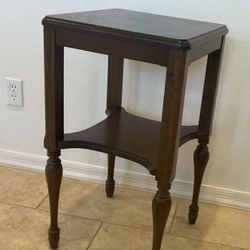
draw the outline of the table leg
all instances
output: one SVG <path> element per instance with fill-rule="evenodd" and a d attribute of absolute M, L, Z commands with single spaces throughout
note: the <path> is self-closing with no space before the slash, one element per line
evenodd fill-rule
<path fill-rule="evenodd" d="M 106 112 L 108 115 L 111 111 L 112 113 L 112 108 L 114 108 L 121 107 L 122 99 L 122 93 L 123 73 L 123 69 L 124 59 L 118 56 L 113 55 L 109 55 L 108 60 L 108 76 L 107 97 L 107 105 Z M 106 181 L 106 187 L 105 189 L 107 197 L 112 197 L 114 192 L 115 186 L 114 175 L 115 155 L 111 154 L 108 154 L 108 177 Z"/>
<path fill-rule="evenodd" d="M 196 221 L 198 217 L 198 213 L 199 209 L 198 204 L 198 200 L 201 186 L 202 180 L 205 170 L 207 164 L 209 159 L 209 152 L 208 147 L 205 142 L 205 144 L 200 143 L 197 147 L 194 153 L 194 158 L 193 156 L 194 162 L 194 183 L 193 194 L 192 203 L 189 207 L 189 212 L 188 217 L 190 225 L 191 224 L 195 224 Z"/>
<path fill-rule="evenodd" d="M 52 249 L 56 249 L 58 246 L 60 235 L 60 230 L 58 226 L 58 210 L 59 196 L 61 183 L 62 175 L 62 168 L 61 161 L 59 157 L 60 155 L 60 151 L 56 152 L 48 152 L 49 159 L 48 159 L 46 167 L 46 177 L 49 195 L 50 206 L 50 210 L 51 222 L 49 230 L 49 239 L 50 245 Z"/>
<path fill-rule="evenodd" d="M 106 181 L 106 189 L 105 189 L 107 197 L 112 198 L 113 196 L 113 195 L 115 188 L 114 171 L 115 157 L 116 156 L 112 154 L 108 154 L 108 177 Z"/>
<path fill-rule="evenodd" d="M 152 203 L 153 217 L 153 250 L 160 250 L 163 235 L 171 207 L 171 199 L 169 191 L 171 187 L 171 178 L 176 167 L 177 153 L 178 151 L 182 116 L 186 82 L 188 65 L 187 61 L 187 52 L 183 51 L 176 51 L 174 50 L 169 52 L 167 69 L 167 73 L 165 91 L 162 116 L 159 151 L 156 179 L 158 183 L 158 189 Z"/>
<path fill-rule="evenodd" d="M 59 195 L 62 176 L 62 167 L 60 159 L 60 149 L 58 145 L 58 141 L 63 138 L 63 47 L 57 47 L 55 41 L 55 33 L 53 27 L 44 27 L 44 47 L 45 69 L 45 109 L 46 131 L 44 145 L 48 152 L 48 159 L 46 169 L 46 178 L 48 187 L 50 204 L 50 208 L 51 222 L 49 230 L 49 241 L 52 249 L 56 249 L 58 246 L 60 230 L 58 226 L 58 209 Z"/>
<path fill-rule="evenodd" d="M 171 184 L 167 185 L 160 185 L 159 182 L 157 187 L 158 189 L 153 199 L 152 205 L 153 219 L 153 244 L 152 249 L 155 250 L 160 250 L 163 236 L 166 224 L 171 208 L 172 201 L 171 198 L 169 191 L 171 186 Z"/>
<path fill-rule="evenodd" d="M 212 128 L 213 117 L 216 99 L 217 90 L 220 72 L 220 67 L 222 58 L 224 43 L 224 37 L 222 41 L 221 49 L 215 51 L 209 54 L 208 57 L 206 73 L 204 86 L 203 93 L 199 123 L 199 131 L 202 131 L 205 136 L 204 136 L 198 140 L 199 144 L 196 149 L 194 153 L 194 182 L 193 195 L 192 202 L 189 208 L 189 223 L 194 225 L 198 217 L 198 213 L 199 209 L 198 202 L 201 185 L 203 177 L 209 158 L 209 152 L 208 148 L 209 138 L 211 134 Z"/>

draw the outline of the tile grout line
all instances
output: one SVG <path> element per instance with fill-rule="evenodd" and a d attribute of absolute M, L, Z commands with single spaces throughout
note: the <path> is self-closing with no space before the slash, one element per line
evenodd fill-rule
<path fill-rule="evenodd" d="M 120 226 L 135 228 L 148 231 L 152 231 L 152 228 L 148 227 L 144 227 L 129 225 L 127 225 L 116 223 L 105 221 L 101 221 L 97 219 L 90 218 L 74 215 L 67 213 L 59 212 L 59 214 L 80 218 L 86 219 L 89 220 L 96 221 L 101 223 L 98 229 L 93 238 L 88 246 L 86 250 L 88 250 L 101 228 L 104 223 L 107 224 L 115 225 Z M 177 234 L 171 233 L 171 229 L 174 221 L 179 204 L 178 202 L 177 204 L 172 222 L 170 228 L 170 229 L 167 234 L 176 237 L 198 241 L 206 243 L 215 244 L 219 246 L 231 247 L 235 247 L 239 250 L 248 250 L 248 249 L 237 246 L 222 244 L 217 242 L 199 239 L 197 239 L 185 236 L 181 236 Z M 0 199 L 0 203 L 11 205 L 16 207 L 20 207 L 24 208 L 37 210 L 48 212 L 50 211 L 48 210 L 39 208 L 37 209 L 37 205 L 36 207 L 29 207 L 24 205 L 9 203 L 11 202 L 1 201 Z M 43 201 L 44 200 L 47 198 L 48 194 L 44 197 Z"/>
<path fill-rule="evenodd" d="M 17 207 L 25 208 L 30 209 L 34 209 L 35 211 L 36 207 L 29 206 L 18 204 L 5 201 L 1 200 L 0 199 L 0 203 L 9 205 Z"/>
<path fill-rule="evenodd" d="M 58 214 L 80 218 L 88 220 L 96 221 L 101 223 L 98 229 L 86 250 L 88 250 L 95 238 L 98 232 L 100 231 L 101 227 L 104 223 L 118 226 L 129 227 L 144 230 L 148 231 L 152 231 L 152 228 L 148 227 L 139 227 L 131 225 L 127 225 L 116 223 L 104 221 L 101 221 L 97 219 L 84 217 L 70 214 L 61 212 L 58 213 Z M 231 247 L 235 247 L 239 250 L 247 250 L 249 249 L 242 248 L 237 246 L 227 245 L 216 242 L 198 239 L 193 238 L 185 236 L 181 236 L 177 234 L 171 233 L 170 229 L 167 234 L 176 237 L 198 241 L 206 243 L 215 244 L 219 246 Z M 6 204 L 14 206 L 19 207 L 36 210 L 39 210 L 35 207 L 30 207 L 23 205 L 15 204 L 8 202 L 4 201 L 0 201 L 0 203 Z M 41 211 L 49 212 L 49 210 L 43 209 L 38 209 Z M 177 205 L 174 216 L 175 217 L 177 209 L 179 204 L 177 202 Z M 171 226 L 172 228 L 173 222 L 173 221 L 172 221 Z M 47 194 L 46 197 L 48 196 Z"/>
<path fill-rule="evenodd" d="M 100 222 L 102 220 L 98 219 L 85 217 L 81 216 L 68 213 L 58 211 L 58 215 L 62 215 L 69 216 L 76 218 L 79 218 L 89 220 Z M 37 210 L 45 212 L 48 212 L 49 214 L 50 210 L 51 209 L 42 208 L 38 208 Z"/>
<path fill-rule="evenodd" d="M 113 222 L 108 221 L 94 218 L 86 217 L 80 215 L 76 215 L 65 212 L 60 212 L 60 211 L 57 213 L 63 215 L 68 216 L 72 216 L 72 217 L 84 219 L 89 220 L 100 222 L 100 221 L 104 224 L 116 225 L 117 226 L 129 227 L 137 229 L 149 231 L 153 231 L 153 224 L 148 226 L 147 225 L 143 226 L 136 226 L 132 225 L 124 224 Z M 50 211 L 50 209 L 42 208 L 38 208 L 38 210 L 48 212 Z M 169 234 L 170 229 L 166 232 L 163 233 L 165 234 Z M 174 215 L 176 213 L 176 209 L 175 208 L 175 212 Z"/>
<path fill-rule="evenodd" d="M 134 228 L 148 231 L 152 231 L 152 228 L 148 227 L 138 227 L 131 225 L 127 225 L 116 223 L 101 221 L 97 219 L 90 218 L 79 216 L 61 212 L 58 213 L 58 214 L 75 217 L 78 218 L 100 222 L 100 225 L 93 238 L 86 249 L 87 250 L 88 250 L 91 245 L 93 242 L 96 236 L 100 230 L 103 224 L 109 224 L 119 226 Z M 239 250 L 247 250 L 249 249 L 239 247 L 237 246 L 227 245 L 216 242 L 198 239 L 193 238 L 185 236 L 182 236 L 169 232 L 165 234 L 167 234 L 175 237 L 193 240 L 206 243 L 215 244 L 219 246 L 231 247 L 235 247 Z M 20 207 L 29 209 L 38 210 L 37 208 L 25 206 L 26 205 L 21 205 L 10 203 L 11 202 L 0 201 L 0 203 L 11 205 L 16 207 Z M 44 209 L 40 209 L 40 211 L 49 212 L 49 210 Z M 177 209 L 176 207 L 175 214 L 176 214 Z"/>
<path fill-rule="evenodd" d="M 123 224 L 113 222 L 105 221 L 106 220 L 102 221 L 103 220 L 92 218 L 76 215 L 75 215 L 68 213 L 63 212 L 59 212 L 57 213 L 63 215 L 68 216 L 72 216 L 72 217 L 84 219 L 89 220 L 100 222 L 101 221 L 103 225 L 104 224 L 108 224 L 118 226 L 129 227 L 133 228 L 138 229 L 149 231 L 153 231 L 153 230 L 152 226 L 138 226 Z M 38 209 L 41 211 L 49 212 L 49 210 L 43 209 Z M 168 233 L 163 233 L 166 234 Z"/>
<path fill-rule="evenodd" d="M 221 246 L 233 248 L 237 248 L 237 250 L 247 250 L 249 249 L 242 248 L 237 246 L 229 245 L 224 244 L 212 241 L 205 240 L 193 238 L 190 237 L 177 235 L 178 234 L 169 233 L 170 236 L 173 236 L 179 238 L 187 239 L 195 241 L 203 242 L 206 243 L 215 244 L 219 246 Z"/>
<path fill-rule="evenodd" d="M 149 226 L 147 227 L 148 226 L 143 227 L 130 225 L 126 225 L 112 222 L 103 221 L 102 220 L 103 224 L 108 224 L 117 226 L 126 227 L 137 229 L 148 231 L 153 232 L 153 228 Z"/>
<path fill-rule="evenodd" d="M 68 216 L 90 220 L 100 222 L 100 225 L 88 246 L 85 250 L 89 250 L 89 248 L 92 244 L 96 236 L 99 232 L 103 224 L 108 224 L 126 227 L 135 228 L 144 230 L 148 231 L 152 231 L 152 229 L 150 228 L 142 227 L 138 227 L 130 225 L 126 225 L 122 224 L 109 222 L 103 221 L 101 221 L 97 219 L 90 218 L 74 215 L 66 213 L 62 213 L 61 212 L 57 213 L 60 214 Z M 184 236 L 182 236 L 169 232 L 165 234 L 180 238 L 188 239 L 192 240 L 206 243 L 215 244 L 219 246 L 231 247 L 235 247 L 239 250 L 247 250 L 249 249 L 239 247 L 237 246 L 227 245 L 216 242 L 198 239 L 193 238 Z M 14 204 L 8 202 L 2 201 L 0 201 L 0 203 L 6 204 L 29 209 L 37 210 L 37 209 L 33 207 L 29 207 L 24 205 L 20 205 Z M 42 211 L 48 212 L 50 211 L 43 209 L 39 209 Z M 176 208 L 175 213 L 176 215 L 176 212 L 177 208 Z"/>
<path fill-rule="evenodd" d="M 100 225 L 93 237 L 86 249 L 86 250 L 90 250 L 89 249 L 93 242 L 100 230 L 103 224 L 102 220 L 101 222 L 100 220 Z"/>
<path fill-rule="evenodd" d="M 82 218 L 87 220 L 98 221 L 100 224 L 95 232 L 93 237 L 90 242 L 87 246 L 86 250 L 90 248 L 104 224 L 116 225 L 119 226 L 126 227 L 135 228 L 147 231 L 152 231 L 152 227 L 148 226 L 139 226 L 127 225 L 105 221 L 100 220 L 91 218 L 84 217 L 76 215 L 73 215 L 69 213 L 64 213 L 59 212 L 59 214 L 70 216 L 78 218 Z M 239 250 L 250 250 L 250 249 L 245 248 L 237 246 L 229 245 L 212 241 L 193 238 L 189 236 L 183 236 L 173 233 L 175 232 L 172 233 L 174 223 L 176 218 L 177 212 L 180 206 L 180 202 L 178 201 L 174 210 L 173 217 L 173 218 L 170 224 L 169 230 L 165 233 L 174 237 L 180 237 L 178 238 L 188 239 L 200 242 L 208 243 L 213 244 L 220 246 L 230 247 L 234 248 L 235 247 Z M 49 213 L 49 209 L 47 210 L 42 208 L 41 206 L 48 196 L 48 192 L 42 199 L 41 201 L 36 204 L 32 207 L 20 204 L 17 204 L 6 201 L 1 201 L 0 199 L 0 203 L 5 204 L 11 205 L 11 206 L 29 209 L 34 209 L 38 211 L 44 211 Z M 122 187 L 123 189 L 126 187 Z M 219 206 L 222 207 L 224 206 Z"/>
<path fill-rule="evenodd" d="M 38 209 L 39 207 L 44 201 L 48 196 L 48 194 L 46 194 L 44 198 L 37 204 L 39 205 L 34 206 L 20 205 L 22 204 L 13 203 L 6 201 L 0 200 L 0 203 L 6 204 L 19 207 L 33 209 Z"/>
<path fill-rule="evenodd" d="M 36 209 L 38 209 L 41 205 L 48 197 L 49 194 L 47 193 L 45 196 L 38 204 L 35 208 Z"/>

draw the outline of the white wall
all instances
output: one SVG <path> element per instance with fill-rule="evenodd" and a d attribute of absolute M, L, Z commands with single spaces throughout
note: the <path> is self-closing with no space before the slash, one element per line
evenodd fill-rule
<path fill-rule="evenodd" d="M 156 1 L 148 0 L 105 0 L 80 0 L 76 1 L 62 0 L 21 0 L 0 0 L 0 149 L 37 155 L 46 155 L 43 148 L 44 122 L 43 61 L 43 38 L 41 20 L 46 14 L 81 11 L 115 7 L 179 17 L 222 23 L 227 25 L 230 31 L 226 42 L 224 59 L 216 109 L 213 135 L 210 143 L 211 157 L 204 180 L 205 184 L 219 188 L 229 189 L 250 195 L 250 135 L 249 131 L 250 119 L 249 97 L 250 93 L 250 28 L 250 1 L 246 0 L 209 0 L 205 1 L 193 0 L 160 0 Z M 107 57 L 102 55 L 68 49 L 66 49 L 66 99 L 66 106 L 65 115 L 66 131 L 73 131 L 87 127 L 105 117 L 104 110 L 106 97 Z M 163 95 L 165 72 L 163 67 L 132 61 L 126 61 L 125 67 L 124 92 L 124 106 L 131 112 L 147 117 L 159 120 L 161 115 L 161 106 Z M 205 67 L 205 58 L 191 65 L 188 80 L 188 86 L 185 104 L 184 123 L 192 124 L 197 122 Z M 5 94 L 5 80 L 7 76 L 24 80 L 24 108 L 11 108 L 6 105 Z M 181 147 L 178 162 L 177 179 L 188 182 L 192 181 L 192 155 L 196 142 L 191 142 Z M 92 152 L 85 150 L 68 150 L 63 153 L 63 159 L 103 166 L 107 163 L 105 154 Z M 120 159 L 117 163 L 118 168 L 141 173 L 146 173 L 142 166 Z"/>

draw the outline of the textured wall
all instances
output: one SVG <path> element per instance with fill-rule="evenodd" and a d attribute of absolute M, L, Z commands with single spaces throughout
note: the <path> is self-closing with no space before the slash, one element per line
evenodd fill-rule
<path fill-rule="evenodd" d="M 250 192 L 250 136 L 249 132 L 250 116 L 249 100 L 250 92 L 250 31 L 249 27 L 250 19 L 250 1 L 246 0 L 209 0 L 205 1 L 191 0 L 160 0 L 156 1 L 142 0 L 108 0 L 74 1 L 62 0 L 44 1 L 32 0 L 0 0 L 0 7 L 0 100 L 0 149 L 4 149 L 40 155 L 46 154 L 42 146 L 44 130 L 43 69 L 42 28 L 40 22 L 44 15 L 48 14 L 116 7 L 161 14 L 227 24 L 230 31 L 226 42 L 224 59 L 216 109 L 213 136 L 210 144 L 211 152 L 211 158 L 204 182 L 209 185 L 237 190 L 246 192 Z M 73 131 L 87 127 L 103 118 L 106 97 L 107 57 L 101 55 L 66 49 L 66 87 L 65 94 L 66 108 L 65 112 L 66 122 L 66 131 Z M 139 115 L 160 120 L 165 73 L 164 67 L 132 61 L 126 61 L 125 67 L 124 94 L 123 104 L 130 111 Z M 188 80 L 188 86 L 185 103 L 184 123 L 189 124 L 197 122 L 205 67 L 205 58 L 191 65 Z M 24 100 L 25 106 L 21 108 L 11 108 L 6 105 L 5 94 L 5 76 L 20 78 L 24 80 Z M 179 180 L 192 181 L 192 154 L 196 142 L 191 142 L 180 149 L 177 176 Z M 85 150 L 69 150 L 63 153 L 63 159 L 85 162 L 100 165 L 106 165 L 106 155 Z M 117 167 L 134 171 L 145 172 L 144 168 L 125 160 L 119 159 Z"/>

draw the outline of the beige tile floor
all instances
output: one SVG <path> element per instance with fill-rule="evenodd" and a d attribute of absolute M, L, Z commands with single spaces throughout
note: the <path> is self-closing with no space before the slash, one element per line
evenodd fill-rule
<path fill-rule="evenodd" d="M 103 185 L 94 183 L 64 178 L 61 191 L 59 222 L 61 230 L 60 250 L 96 249 L 117 250 L 122 249 L 131 250 L 136 249 L 151 250 L 152 231 L 151 201 L 154 194 L 118 187 L 113 199 L 106 198 Z M 47 241 L 47 230 L 49 223 L 49 216 L 47 190 L 44 175 L 28 171 L 0 167 L 0 250 L 44 250 L 49 249 Z M 196 225 L 189 226 L 186 218 L 189 202 L 188 200 L 174 198 L 171 212 L 165 232 L 162 246 L 162 250 L 223 250 L 250 249 L 250 212 L 202 203 L 199 219 Z"/>

